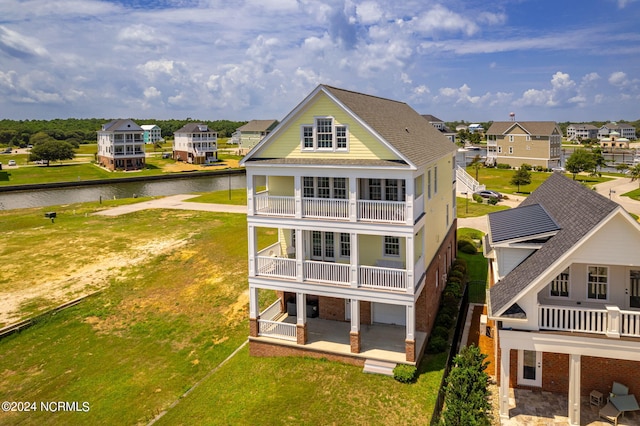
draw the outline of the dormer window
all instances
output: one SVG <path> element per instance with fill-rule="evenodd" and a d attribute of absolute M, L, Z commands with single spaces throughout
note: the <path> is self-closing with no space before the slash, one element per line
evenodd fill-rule
<path fill-rule="evenodd" d="M 348 148 L 348 137 L 347 126 L 343 125 L 338 125 L 332 117 L 316 117 L 313 125 L 305 125 L 301 126 L 301 138 L 302 150 L 307 151 L 346 151 Z"/>

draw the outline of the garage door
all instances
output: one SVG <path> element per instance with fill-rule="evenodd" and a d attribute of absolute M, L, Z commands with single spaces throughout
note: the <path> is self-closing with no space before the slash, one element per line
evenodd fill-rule
<path fill-rule="evenodd" d="M 402 325 L 406 325 L 406 307 L 403 305 L 396 305 L 377 303 L 373 303 L 373 322 L 378 323 Z"/>

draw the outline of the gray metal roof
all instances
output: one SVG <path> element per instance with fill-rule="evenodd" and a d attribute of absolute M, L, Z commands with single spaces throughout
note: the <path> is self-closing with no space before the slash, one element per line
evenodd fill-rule
<path fill-rule="evenodd" d="M 110 121 L 102 126 L 102 131 L 115 132 L 130 132 L 135 131 L 144 132 L 144 130 L 137 124 L 132 120 L 130 119 L 118 119 Z"/>
<path fill-rule="evenodd" d="M 559 226 L 555 221 L 540 204 L 533 204 L 528 206 L 495 212 L 488 215 L 490 229 L 491 241 L 493 244 L 506 241 L 520 239 L 549 233 L 560 230 Z"/>
<path fill-rule="evenodd" d="M 181 128 L 175 131 L 174 134 L 179 133 L 217 133 L 216 131 L 209 128 L 208 125 L 201 123 L 187 123 Z"/>
<path fill-rule="evenodd" d="M 508 121 L 506 122 L 493 122 L 485 134 L 490 135 L 497 135 L 508 134 L 507 132 L 516 125 L 522 128 L 531 135 L 536 135 L 547 136 L 552 134 L 555 128 L 559 134 L 561 134 L 560 130 L 556 123 L 552 121 L 515 121 L 517 122 Z"/>
<path fill-rule="evenodd" d="M 515 303 L 519 294 L 524 290 L 549 267 L 581 240 L 588 233 L 619 207 L 616 203 L 606 198 L 559 173 L 554 173 L 514 210 L 537 204 L 541 205 L 560 228 L 558 232 L 490 289 L 489 294 L 492 313 L 497 314 Z"/>
<path fill-rule="evenodd" d="M 244 132 L 265 132 L 274 128 L 277 124 L 277 120 L 272 119 L 270 120 L 252 120 L 237 129 L 237 131 Z"/>

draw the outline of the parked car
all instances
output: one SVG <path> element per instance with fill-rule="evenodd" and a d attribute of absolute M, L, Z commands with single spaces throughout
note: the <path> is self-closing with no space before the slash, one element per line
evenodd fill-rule
<path fill-rule="evenodd" d="M 12 152 L 12 148 L 9 147 L 7 148 L 3 151 L 1 152 L 4 154 L 10 154 Z"/>
<path fill-rule="evenodd" d="M 17 165 L 15 160 L 9 160 L 8 162 L 8 166 L 15 166 Z"/>
<path fill-rule="evenodd" d="M 496 191 L 490 190 L 483 190 L 475 192 L 474 191 L 474 195 L 477 195 L 482 197 L 483 198 L 495 198 L 500 199 L 502 198 L 502 194 Z"/>

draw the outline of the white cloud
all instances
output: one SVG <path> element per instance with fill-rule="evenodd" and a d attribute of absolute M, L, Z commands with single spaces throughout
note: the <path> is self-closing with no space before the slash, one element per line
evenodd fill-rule
<path fill-rule="evenodd" d="M 451 32 L 455 33 L 460 32 L 469 36 L 474 34 L 479 31 L 479 26 L 470 19 L 465 16 L 452 11 L 439 4 L 437 4 L 430 9 L 420 14 L 412 20 L 413 28 L 417 31 L 429 34 L 437 34 L 441 32 Z"/>
<path fill-rule="evenodd" d="M 359 22 L 365 25 L 376 23 L 381 20 L 383 16 L 383 12 L 379 4 L 375 2 L 370 1 L 366 1 L 356 6 L 356 14 L 359 20 Z"/>
<path fill-rule="evenodd" d="M 11 30 L 5 26 L 0 26 L 0 51 L 4 51 L 6 55 L 22 58 L 32 56 L 44 56 L 48 54 L 47 50 L 42 45 L 36 38 L 29 37 L 16 31 Z"/>
<path fill-rule="evenodd" d="M 628 85 L 629 83 L 626 73 L 619 71 L 618 72 L 614 72 L 609 76 L 608 81 L 611 85 L 619 87 L 622 87 Z"/>

